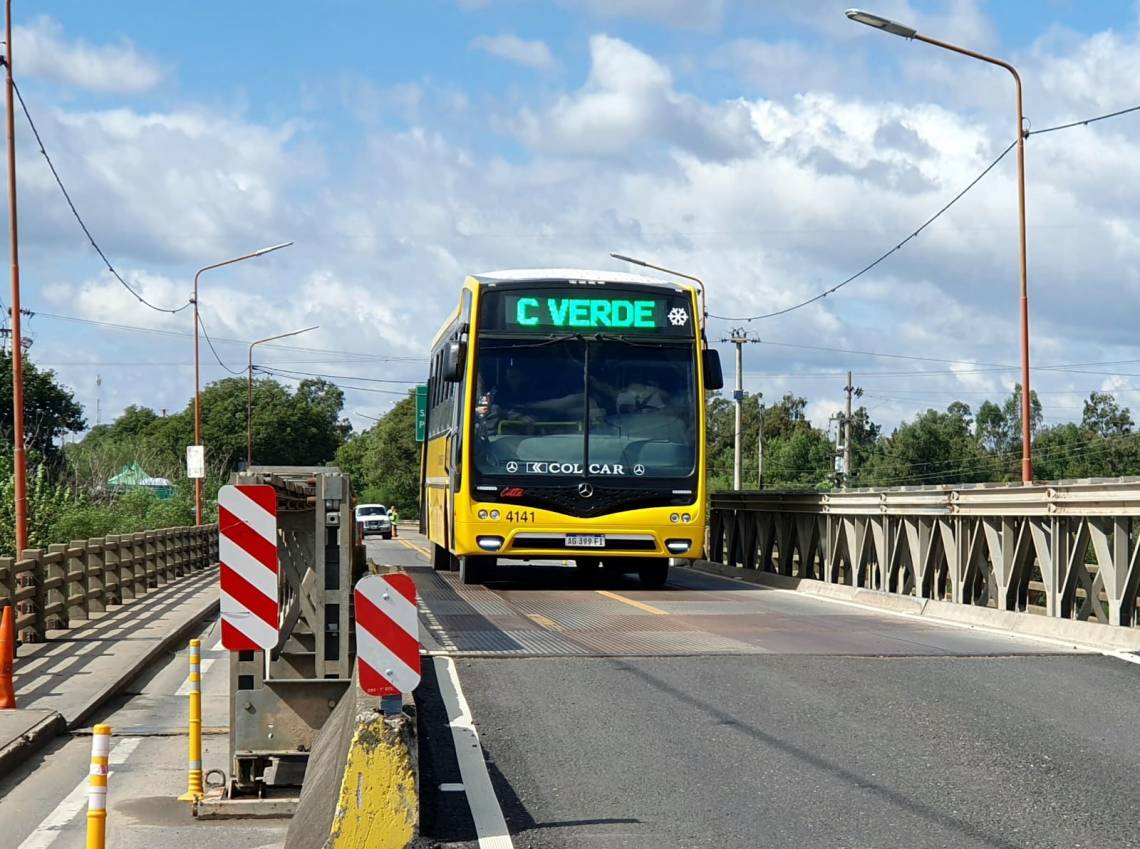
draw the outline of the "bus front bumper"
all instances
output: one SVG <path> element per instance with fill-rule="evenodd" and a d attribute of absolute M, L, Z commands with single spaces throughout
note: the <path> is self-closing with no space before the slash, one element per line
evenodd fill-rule
<path fill-rule="evenodd" d="M 518 558 L 557 558 L 667 557 L 693 559 L 703 556 L 704 524 L 695 522 L 667 527 L 609 527 L 602 525 L 579 528 L 550 526 L 538 527 L 494 527 L 494 523 L 479 522 L 456 527 L 456 544 L 462 553 Z"/>

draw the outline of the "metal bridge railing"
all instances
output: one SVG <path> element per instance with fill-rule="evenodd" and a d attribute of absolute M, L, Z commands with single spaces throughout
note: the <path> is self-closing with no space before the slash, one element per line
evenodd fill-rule
<path fill-rule="evenodd" d="M 27 549 L 17 558 L 0 558 L 0 606 L 14 604 L 17 641 L 21 643 L 43 642 L 49 630 L 66 628 L 125 600 L 142 597 L 148 592 L 217 562 L 217 525 L 147 531 L 50 545 L 47 550 Z"/>
<path fill-rule="evenodd" d="M 725 492 L 712 495 L 709 552 L 712 561 L 771 573 L 930 599 L 1130 627 L 1136 626 L 1140 575 L 1140 477 L 1033 484 L 983 484 L 832 492 Z"/>

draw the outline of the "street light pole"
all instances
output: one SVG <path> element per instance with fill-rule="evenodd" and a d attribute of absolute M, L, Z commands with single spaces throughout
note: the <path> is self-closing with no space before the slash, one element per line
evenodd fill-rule
<path fill-rule="evenodd" d="M 705 284 L 701 279 L 695 276 L 658 265 L 639 259 L 611 252 L 610 256 L 615 259 L 655 270 L 695 282 L 699 288 L 701 300 L 702 322 L 702 335 L 704 332 L 704 320 L 707 316 L 707 311 L 705 291 Z"/>
<path fill-rule="evenodd" d="M 919 41 L 1003 68 L 1012 75 L 1015 85 L 1016 97 L 1018 193 L 1020 269 L 1020 332 L 1022 387 L 1022 483 L 1030 483 L 1033 479 L 1031 437 L 1031 410 L 1027 264 L 1027 228 L 1026 224 L 1024 146 L 1025 136 L 1021 79 L 1015 68 L 1007 62 L 978 52 L 920 34 L 915 29 L 876 15 L 856 9 L 850 9 L 845 12 L 850 20 L 908 39 Z"/>
<path fill-rule="evenodd" d="M 195 429 L 195 445 L 202 446 L 201 394 L 200 385 L 199 331 L 200 326 L 199 315 L 199 280 L 201 273 L 241 261 L 261 256 L 292 245 L 292 242 L 285 242 L 203 267 L 197 271 L 194 277 L 192 302 L 194 319 L 194 357 L 195 379 L 194 411 Z M 197 526 L 201 526 L 203 521 L 203 478 L 195 478 L 195 509 Z"/>
<path fill-rule="evenodd" d="M 15 553 L 18 558 L 28 545 L 27 536 L 26 459 L 24 429 L 23 353 L 21 325 L 20 277 L 18 247 L 16 166 L 14 116 L 14 87 L 12 67 L 12 41 L 11 0 L 6 0 L 6 52 L 4 60 L 6 79 L 7 156 L 9 192 L 11 274 L 11 311 L 12 369 L 14 509 Z"/>
<path fill-rule="evenodd" d="M 302 334 L 316 329 L 320 326 L 312 326 L 306 328 L 256 340 L 250 343 L 249 347 L 247 383 L 247 471 L 252 465 L 252 416 L 253 394 L 253 351 L 255 346 L 276 340 Z"/>

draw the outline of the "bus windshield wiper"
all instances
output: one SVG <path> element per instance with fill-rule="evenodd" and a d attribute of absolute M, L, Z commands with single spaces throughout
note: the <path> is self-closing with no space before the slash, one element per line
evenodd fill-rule
<path fill-rule="evenodd" d="M 596 333 L 587 338 L 594 341 L 605 342 L 618 342 L 632 347 L 649 348 L 674 347 L 691 345 L 693 340 L 687 338 L 669 339 L 660 339 L 653 341 L 636 340 L 623 335 Z"/>
<path fill-rule="evenodd" d="M 485 339 L 482 344 L 484 349 L 497 350 L 515 349 L 538 348 L 546 346 L 571 339 L 575 339 L 577 337 L 553 334 L 548 334 L 539 341 L 533 342 L 520 342 L 516 340 L 492 339 Z"/>

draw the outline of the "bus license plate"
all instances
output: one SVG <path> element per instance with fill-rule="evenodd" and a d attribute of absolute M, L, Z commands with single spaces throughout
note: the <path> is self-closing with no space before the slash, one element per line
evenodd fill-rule
<path fill-rule="evenodd" d="M 565 537 L 565 546 L 570 547 L 593 548 L 605 548 L 605 535 L 593 535 L 567 534 Z"/>

